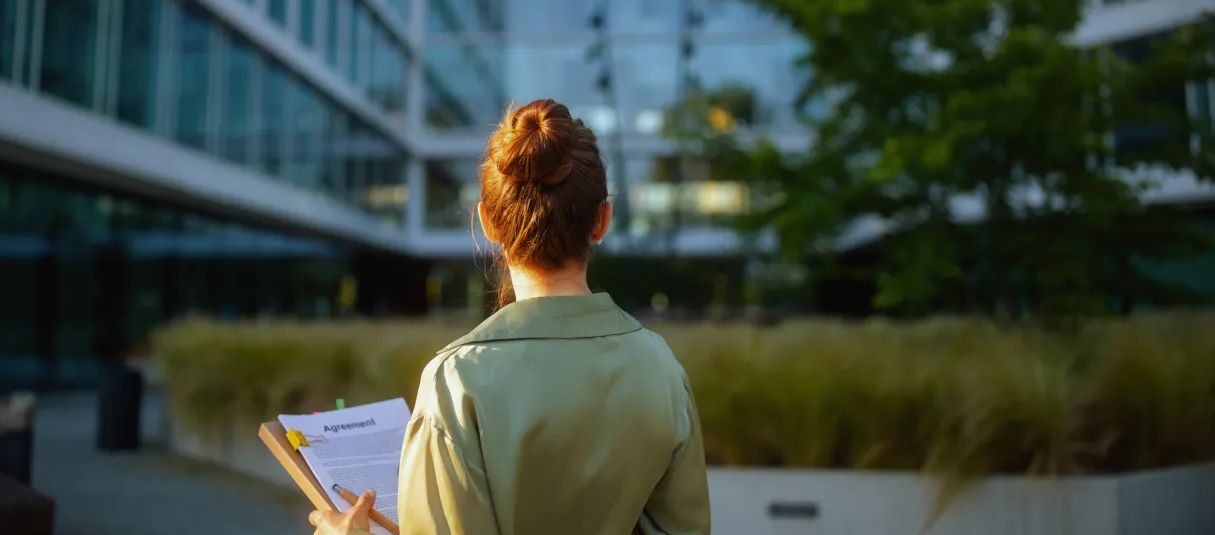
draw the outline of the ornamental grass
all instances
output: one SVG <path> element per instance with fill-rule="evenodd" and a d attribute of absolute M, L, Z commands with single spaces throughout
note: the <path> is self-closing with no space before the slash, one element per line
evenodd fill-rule
<path fill-rule="evenodd" d="M 956 483 L 995 473 L 1054 475 L 1120 472 L 1204 461 L 1215 455 L 1215 313 L 1170 312 L 1115 319 L 1095 319 L 1061 330 L 967 318 L 935 318 L 917 321 L 797 319 L 769 327 L 739 322 L 649 323 L 667 339 L 692 380 L 704 430 L 707 456 L 712 464 L 924 471 Z M 337 397 L 352 405 L 401 395 L 412 403 L 420 372 L 438 349 L 467 331 L 469 322 L 434 319 L 378 321 L 268 321 L 224 322 L 188 317 L 156 331 L 151 345 L 169 391 L 174 413 L 181 424 L 202 432 L 217 429 L 236 417 L 269 419 L 280 413 L 297 413 L 330 408 Z"/>

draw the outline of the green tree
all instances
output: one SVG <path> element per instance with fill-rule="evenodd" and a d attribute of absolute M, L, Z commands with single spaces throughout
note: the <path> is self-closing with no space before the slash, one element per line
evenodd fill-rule
<path fill-rule="evenodd" d="M 1174 96 L 1184 94 L 1187 82 L 1211 79 L 1212 22 L 1204 19 L 1148 44 L 1146 58 L 1125 58 L 1109 46 L 1080 47 L 1069 40 L 1088 1 L 1071 0 L 753 0 L 789 23 L 812 47 L 798 65 L 811 71 L 800 100 L 826 111 L 805 118 L 816 135 L 805 153 L 789 155 L 763 143 L 749 149 L 745 165 L 757 192 L 768 192 L 750 224 L 777 228 L 784 254 L 792 258 L 830 258 L 841 236 L 859 221 L 879 222 L 885 230 L 876 277 L 875 306 L 898 314 L 953 310 L 1005 316 L 1100 313 L 1128 308 L 1132 303 L 1167 303 L 1187 299 L 1186 292 L 1147 279 L 1136 266 L 1141 259 L 1168 258 L 1200 251 L 1209 241 L 1172 208 L 1142 203 L 1140 195 L 1156 182 L 1130 170 L 1192 171 L 1205 181 L 1215 174 L 1215 143 L 1209 118 L 1193 121 Z M 709 146 L 722 153 L 715 135 Z"/>

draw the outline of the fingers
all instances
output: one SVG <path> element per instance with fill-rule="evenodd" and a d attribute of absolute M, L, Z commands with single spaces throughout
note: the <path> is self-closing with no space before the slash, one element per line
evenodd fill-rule
<path fill-rule="evenodd" d="M 365 515 L 369 513 L 375 502 L 375 497 L 376 495 L 374 490 L 368 490 L 361 495 L 352 508 L 353 511 L 360 515 Z"/>
<path fill-rule="evenodd" d="M 346 517 L 349 521 L 349 526 L 353 528 L 370 528 L 370 523 L 369 514 L 375 502 L 375 490 L 369 490 L 360 496 L 351 509 L 346 512 Z"/>
<path fill-rule="evenodd" d="M 318 532 L 324 532 L 324 527 L 334 525 L 339 521 L 340 517 L 339 513 L 332 511 L 313 510 L 308 516 L 308 520 L 311 525 L 318 528 Z"/>
<path fill-rule="evenodd" d="M 369 513 L 374 506 L 376 495 L 374 490 L 369 490 L 359 497 L 353 506 L 344 513 L 338 513 L 334 511 L 324 511 L 316 510 L 311 512 L 308 517 L 309 523 L 317 528 L 316 533 L 328 533 L 334 529 L 342 529 L 342 533 L 347 528 L 369 528 Z"/>

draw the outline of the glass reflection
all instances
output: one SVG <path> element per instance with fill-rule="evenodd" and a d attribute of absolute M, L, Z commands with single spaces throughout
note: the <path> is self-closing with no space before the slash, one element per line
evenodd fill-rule
<path fill-rule="evenodd" d="M 94 81 L 97 74 L 95 66 L 99 2 L 86 0 L 61 0 L 44 3 L 42 56 L 38 87 L 43 92 L 89 108 L 93 105 Z"/>
<path fill-rule="evenodd" d="M 497 121 L 507 100 L 503 90 L 503 73 L 505 66 L 512 64 L 513 50 L 504 51 L 500 43 L 492 42 L 477 46 L 447 40 L 428 44 L 426 62 L 427 88 L 425 98 L 427 124 L 435 128 L 450 129 L 486 128 Z"/>
<path fill-rule="evenodd" d="M 252 119 L 254 96 L 254 70 L 258 59 L 248 42 L 239 37 L 229 36 L 226 50 L 225 69 L 226 90 L 223 101 L 225 107 L 221 122 L 220 143 L 220 153 L 222 157 L 237 163 L 246 164 L 252 163 L 252 144 L 254 140 L 252 128 Z"/>
<path fill-rule="evenodd" d="M 403 81 L 406 67 L 405 60 L 399 48 L 383 29 L 374 33 L 373 65 L 368 93 L 371 100 L 379 104 L 390 113 L 403 111 L 405 102 Z M 393 113 L 398 116 L 404 115 L 399 113 Z"/>
<path fill-rule="evenodd" d="M 315 26 L 316 22 L 315 18 L 316 4 L 316 0 L 306 0 L 299 3 L 298 11 L 299 15 L 299 37 L 301 42 L 309 47 L 315 47 Z"/>
<path fill-rule="evenodd" d="M 328 0 L 327 4 L 326 19 L 326 30 L 324 52 L 324 58 L 330 66 L 335 69 L 339 67 L 339 48 L 340 38 L 339 34 L 340 24 L 340 0 Z"/>
<path fill-rule="evenodd" d="M 428 229 L 466 229 L 470 223 L 472 211 L 479 198 L 479 161 L 470 159 L 460 160 L 437 160 L 427 161 L 425 165 L 426 189 L 424 227 Z"/>
<path fill-rule="evenodd" d="M 287 5 L 287 0 L 269 0 L 268 11 L 270 17 L 276 22 L 281 25 L 286 25 Z"/>
<path fill-rule="evenodd" d="M 717 95 L 736 103 L 745 101 L 744 105 L 725 106 L 741 124 L 770 131 L 790 131 L 800 128 L 798 111 L 794 107 L 799 89 L 804 86 L 808 76 L 804 70 L 790 68 L 806 51 L 805 45 L 794 40 L 753 43 L 728 41 L 698 43 L 697 53 L 690 63 L 691 70 L 697 75 L 703 91 L 711 96 Z"/>
<path fill-rule="evenodd" d="M 292 157 L 286 162 L 287 168 L 285 174 L 292 182 L 309 189 L 319 189 L 321 185 L 321 172 L 320 145 L 323 133 L 323 124 L 320 110 L 325 106 L 312 89 L 292 78 L 287 97 L 290 117 L 292 125 L 291 136 Z"/>
<path fill-rule="evenodd" d="M 13 78 L 13 61 L 15 52 L 18 6 L 18 1 L 6 0 L 0 3 L 0 78 L 9 79 Z"/>
<path fill-rule="evenodd" d="M 157 79 L 157 63 L 160 55 L 157 41 L 162 5 L 161 0 L 126 0 L 123 4 L 123 18 L 120 39 L 121 58 L 119 63 L 117 107 L 116 112 L 119 119 L 142 128 L 150 129 L 154 126 Z"/>
<path fill-rule="evenodd" d="M 186 146 L 213 154 L 235 164 L 244 165 L 303 189 L 318 192 L 370 214 L 387 224 L 400 225 L 408 193 L 401 175 L 406 154 L 379 132 L 349 116 L 344 109 L 271 58 L 263 55 L 248 41 L 212 18 L 208 11 L 193 3 L 161 0 L 88 1 L 84 0 L 0 1 L 0 80 L 17 78 L 15 59 L 30 65 L 27 57 L 17 58 L 17 38 L 41 36 L 42 61 L 18 80 L 36 91 L 62 99 L 81 108 L 97 110 Z M 332 32 L 326 43 L 338 44 L 337 39 L 352 39 L 354 80 L 391 117 L 403 114 L 406 59 L 403 49 L 367 9 L 345 0 L 315 4 L 311 2 L 267 4 L 271 18 L 284 20 L 292 4 L 299 8 L 301 41 L 313 39 L 319 13 L 341 14 L 330 21 L 352 31 Z M 105 56 L 98 42 L 117 53 L 114 59 L 94 64 Z M 118 10 L 102 18 L 102 6 Z M 38 19 L 45 25 L 37 32 L 33 26 Z M 326 46 L 326 56 L 340 48 Z"/>
<path fill-rule="evenodd" d="M 206 119 L 209 109 L 207 95 L 209 75 L 210 47 L 213 27 L 208 17 L 192 5 L 183 5 L 180 12 L 178 38 L 178 73 L 177 86 L 178 92 L 175 136 L 181 143 L 197 148 L 204 148 L 206 134 Z"/>
<path fill-rule="evenodd" d="M 261 167 L 266 174 L 282 176 L 286 138 L 285 107 L 287 100 L 283 97 L 287 90 L 287 75 L 281 67 L 276 64 L 268 64 L 263 72 L 262 83 L 261 110 L 262 108 L 260 145 Z"/>

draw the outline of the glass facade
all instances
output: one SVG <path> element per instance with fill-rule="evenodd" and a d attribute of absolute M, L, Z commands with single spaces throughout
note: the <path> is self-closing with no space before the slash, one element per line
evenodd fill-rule
<path fill-rule="evenodd" d="M 41 63 L 34 86 L 42 93 L 55 96 L 84 107 L 96 106 L 97 83 L 99 50 L 98 33 L 100 24 L 100 2 L 89 0 L 64 0 L 43 3 L 41 55 Z"/>
<path fill-rule="evenodd" d="M 13 29 L 0 36 L 0 50 L 4 50 L 3 79 L 81 107 L 112 115 L 124 123 L 165 136 L 173 141 L 361 209 L 378 220 L 404 222 L 401 214 L 387 216 L 389 210 L 404 211 L 403 202 L 389 207 L 387 199 L 403 199 L 405 194 L 382 195 L 369 203 L 366 193 L 367 182 L 404 191 L 403 165 L 408 161 L 403 148 L 341 107 L 240 34 L 218 22 L 202 6 L 180 0 L 68 0 L 60 2 L 3 0 L 0 4 L 0 26 Z M 358 0 L 334 0 L 318 3 L 316 13 L 336 14 L 350 24 L 336 35 L 350 38 L 346 43 L 325 40 L 347 50 L 348 82 L 366 94 L 381 116 L 398 125 L 405 118 L 405 78 L 409 56 L 391 33 Z M 284 1 L 282 14 L 305 18 L 311 10 L 293 9 Z M 35 32 L 33 12 L 42 4 L 44 27 Z M 26 36 L 43 35 L 37 46 L 19 45 Z M 275 3 L 269 3 L 266 15 L 277 21 Z M 15 76 L 22 64 L 29 76 Z M 376 162 L 368 172 L 366 161 Z"/>
<path fill-rule="evenodd" d="M 125 0 L 122 5 L 123 12 L 119 47 L 122 53 L 118 68 L 117 117 L 124 122 L 149 130 L 154 128 L 155 108 L 157 97 L 159 66 L 161 56 L 158 39 L 163 7 L 161 0 Z"/>
<path fill-rule="evenodd" d="M 426 163 L 425 170 L 426 175 L 425 224 L 426 228 L 447 230 L 458 229 L 467 230 L 472 222 L 472 211 L 479 200 L 479 161 L 474 158 L 456 160 L 433 160 Z"/>
<path fill-rule="evenodd" d="M 372 38 L 370 69 L 367 92 L 370 99 L 403 121 L 405 106 L 405 97 L 404 84 L 407 67 L 406 57 L 398 46 L 394 46 L 393 42 L 386 32 L 380 31 L 374 34 Z"/>
<path fill-rule="evenodd" d="M 6 306 L 0 309 L 0 357 L 13 360 L 37 355 L 37 375 L 53 375 L 59 380 L 87 379 L 88 370 L 78 370 L 82 377 L 73 377 L 73 369 L 89 366 L 91 355 L 115 358 L 142 345 L 149 330 L 169 318 L 194 312 L 218 317 L 259 316 L 324 317 L 340 312 L 337 297 L 341 277 L 349 272 L 348 259 L 341 248 L 314 240 L 273 233 L 137 199 L 57 186 L 53 177 L 26 168 L 5 164 L 0 165 L 0 283 L 4 287 Z"/>
<path fill-rule="evenodd" d="M 548 97 L 561 101 L 597 133 L 609 176 L 609 189 L 625 210 L 618 210 L 617 228 L 639 237 L 694 227 L 728 228 L 750 205 L 750 193 L 739 177 L 721 176 L 703 162 L 679 163 L 677 144 L 667 137 L 668 123 L 683 99 L 699 94 L 727 114 L 734 128 L 762 135 L 805 136 L 802 116 L 815 107 L 796 109 L 797 93 L 808 75 L 792 66 L 807 50 L 804 41 L 779 21 L 757 7 L 736 1 L 690 0 L 686 2 L 505 0 L 500 2 L 431 0 L 427 2 L 424 121 L 431 131 L 480 139 L 499 119 L 506 104 Z M 459 157 L 426 162 L 426 227 L 439 229 L 467 226 L 469 207 L 477 199 L 475 166 L 469 169 Z M 479 154 L 468 154 L 467 161 L 476 162 Z"/>
<path fill-rule="evenodd" d="M 11 79 L 13 75 L 14 48 L 16 44 L 16 30 L 18 26 L 18 2 L 9 0 L 0 3 L 0 79 Z"/>
<path fill-rule="evenodd" d="M 405 85 L 412 55 L 401 36 L 410 6 L 408 1 L 322 0 L 272 0 L 244 3 L 264 23 L 253 30 L 230 26 L 207 5 L 187 0 L 0 0 L 0 84 L 35 93 L 162 140 L 164 148 L 184 149 L 242 171 L 234 176 L 274 182 L 366 225 L 403 233 L 408 192 L 405 172 L 410 156 L 396 130 L 406 119 Z M 424 288 L 425 269 L 398 267 L 410 260 L 288 225 L 269 229 L 257 214 L 232 212 L 208 199 L 185 198 L 168 201 L 138 188 L 99 186 L 79 175 L 93 172 L 0 158 L 0 290 L 8 305 L 0 313 L 0 355 L 9 371 L 28 361 L 39 380 L 64 381 L 98 363 L 88 356 L 116 359 L 143 346 L 149 329 L 175 316 L 195 312 L 223 318 L 257 316 L 324 317 L 347 313 L 417 312 L 425 308 L 425 295 L 383 291 L 376 281 L 392 281 L 394 288 Z M 302 52 L 313 55 L 365 100 L 355 105 L 293 59 L 261 46 L 267 32 L 288 32 Z M 360 290 L 355 304 L 340 304 L 339 287 L 355 281 Z"/>
<path fill-rule="evenodd" d="M 255 126 L 252 121 L 257 95 L 255 73 L 263 72 L 259 64 L 260 59 L 248 42 L 241 37 L 232 36 L 227 39 L 225 48 L 224 73 L 225 83 L 223 99 L 224 110 L 222 114 L 220 134 L 220 156 L 237 164 L 249 165 L 255 160 L 256 142 L 253 132 Z"/>
<path fill-rule="evenodd" d="M 326 7 L 325 27 L 326 31 L 322 56 L 330 67 L 336 69 L 340 63 L 341 57 L 341 22 L 347 11 L 341 9 L 346 6 L 347 10 L 349 5 L 336 0 L 327 0 Z"/>
<path fill-rule="evenodd" d="M 348 38 L 347 45 L 350 54 L 345 70 L 345 78 L 352 81 L 361 90 L 365 91 L 367 87 L 366 81 L 368 73 L 367 61 L 370 57 L 373 32 L 371 19 L 368 11 L 361 3 L 353 2 L 351 8 L 346 34 Z"/>
<path fill-rule="evenodd" d="M 388 26 L 405 28 L 410 0 L 385 0 L 374 4 L 388 7 L 377 10 L 364 0 L 302 0 L 294 4 L 294 17 L 289 0 L 269 0 L 264 15 L 282 30 L 289 31 L 307 49 L 315 54 L 375 104 L 389 111 L 389 118 L 399 123 L 404 120 L 406 81 L 409 57 L 406 46 Z"/>
<path fill-rule="evenodd" d="M 191 5 L 185 5 L 179 10 L 177 52 L 178 61 L 177 68 L 176 87 L 178 92 L 174 100 L 178 104 L 174 130 L 176 139 L 186 145 L 202 149 L 205 145 L 208 114 L 213 113 L 209 99 L 210 66 L 213 36 L 216 30 L 207 15 Z"/>
<path fill-rule="evenodd" d="M 473 131 L 482 134 L 498 120 L 508 100 L 503 83 L 505 57 L 517 53 L 504 51 L 500 42 L 493 41 L 480 46 L 435 36 L 427 45 L 425 72 L 426 84 L 424 108 L 427 127 L 436 131 L 447 132 Z"/>
<path fill-rule="evenodd" d="M 1129 155 L 1132 162 L 1136 153 L 1152 151 L 1166 144 L 1183 144 L 1188 142 L 1190 132 L 1174 128 L 1164 123 L 1149 122 L 1122 126 L 1113 132 L 1113 143 L 1116 159 Z M 1190 88 L 1178 86 L 1168 90 L 1157 90 L 1142 104 L 1180 111 L 1188 111 L 1194 119 L 1200 119 L 1204 117 L 1206 98 L 1195 98 L 1206 94 L 1206 83 L 1191 83 Z M 1122 59 L 1133 63 L 1145 61 L 1153 52 L 1154 47 L 1169 37 L 1167 32 L 1144 35 L 1111 44 L 1111 51 Z M 1186 92 L 1195 92 L 1191 97 Z"/>
<path fill-rule="evenodd" d="M 187 150 L 248 183 L 269 183 L 358 224 L 372 236 L 405 236 L 407 204 L 425 230 L 467 232 L 478 196 L 478 167 L 484 138 L 507 104 L 554 96 L 597 132 L 618 212 L 631 214 L 617 229 L 639 238 L 665 239 L 690 228 L 726 229 L 750 208 L 747 182 L 678 151 L 678 144 L 663 136 L 673 111 L 689 93 L 700 92 L 741 130 L 797 144 L 807 139 L 800 117 L 811 109 L 795 109 L 796 92 L 808 75 L 792 66 L 807 45 L 765 11 L 740 0 L 254 0 L 210 3 L 191 0 L 0 0 L 0 84 L 40 95 L 159 140 L 173 156 Z M 215 199 L 168 199 L 121 183 L 86 180 L 81 171 L 0 158 L 0 291 L 15 304 L 0 310 L 0 355 L 33 354 L 63 367 L 71 355 L 112 355 L 137 348 L 150 325 L 191 310 L 224 317 L 263 315 L 326 316 L 342 313 L 334 295 L 347 276 L 358 279 L 362 313 L 418 309 L 417 302 L 396 306 L 369 281 L 427 277 L 429 264 L 363 277 L 368 266 L 393 266 L 404 254 L 378 252 L 374 263 L 360 260 L 369 250 L 315 228 L 288 224 L 268 230 L 265 215 L 217 209 Z M 1167 105 L 1186 106 L 1198 120 L 1215 115 L 1215 84 L 1197 84 L 1166 95 Z M 1120 151 L 1158 140 L 1150 124 L 1113 133 Z M 1149 37 L 1118 44 L 1115 51 L 1130 59 L 1146 52 Z M 412 154 L 405 144 L 414 137 L 426 140 L 418 146 L 435 154 Z M 417 26 L 426 36 L 408 35 Z"/>
<path fill-rule="evenodd" d="M 305 1 L 299 3 L 299 40 L 306 46 L 310 48 L 315 48 L 316 44 L 315 36 L 316 34 L 316 17 L 317 1 Z"/>
<path fill-rule="evenodd" d="M 268 0 L 268 12 L 271 19 L 282 25 L 286 25 L 287 21 L 287 8 L 288 0 Z"/>
<path fill-rule="evenodd" d="M 566 103 L 602 134 L 621 128 L 627 134 L 656 135 L 661 132 L 668 111 L 679 101 L 684 90 L 745 92 L 751 100 L 750 115 L 738 124 L 763 133 L 804 132 L 795 109 L 796 92 L 807 76 L 791 66 L 807 49 L 802 40 L 760 9 L 737 2 L 691 1 L 687 10 L 681 3 L 632 0 L 604 3 L 602 34 L 591 25 L 598 3 L 587 0 L 560 2 L 514 0 L 478 10 L 474 2 L 430 0 L 428 15 L 426 120 L 429 127 L 444 131 L 472 131 L 483 134 L 506 102 L 524 102 L 547 95 Z M 499 27 L 482 12 L 510 14 Z M 603 74 L 609 74 L 606 88 L 600 85 Z"/>
<path fill-rule="evenodd" d="M 285 177 L 292 180 L 285 172 L 284 160 L 287 156 L 288 129 L 290 118 L 286 108 L 288 101 L 284 97 L 289 89 L 288 74 L 279 65 L 269 65 L 263 72 L 261 97 L 260 101 L 263 113 L 263 119 L 259 138 L 261 168 L 266 174 Z"/>
<path fill-rule="evenodd" d="M 501 32 L 505 27 L 505 5 L 502 1 L 482 0 L 425 0 L 427 12 L 426 25 L 428 32 L 445 33 L 474 32 Z M 531 13 L 532 16 L 540 16 L 555 9 L 560 10 L 571 4 L 580 3 L 574 0 L 568 2 L 550 3 L 558 5 L 547 5 L 542 9 Z"/>

